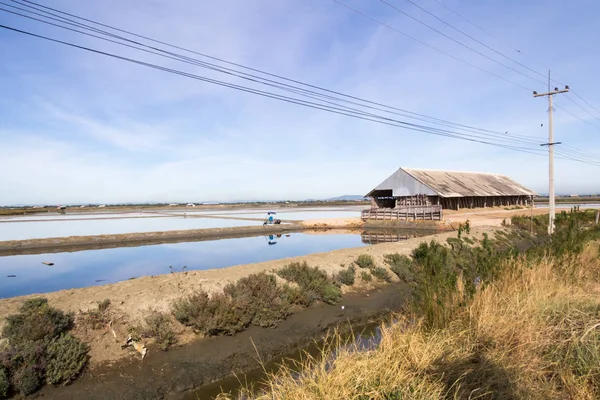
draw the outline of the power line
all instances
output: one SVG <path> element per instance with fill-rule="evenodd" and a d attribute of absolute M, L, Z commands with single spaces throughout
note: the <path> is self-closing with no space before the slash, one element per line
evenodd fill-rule
<path fill-rule="evenodd" d="M 232 85 L 221 81 L 209 80 L 206 78 L 196 76 L 192 76 L 193 74 L 182 73 L 179 71 L 168 69 L 158 66 L 154 66 L 167 72 L 182 74 L 185 76 L 199 78 L 210 83 L 222 84 L 228 87 L 245 91 L 255 94 L 264 95 L 265 97 L 269 97 L 290 102 L 323 110 L 357 118 L 363 119 L 374 122 L 383 123 L 382 121 L 388 121 L 387 125 L 402 127 L 411 126 L 415 128 L 410 130 L 419 131 L 432 134 L 438 134 L 449 137 L 472 141 L 480 143 L 493 145 L 504 148 L 518 151 L 522 151 L 533 154 L 540 154 L 536 151 L 532 151 L 528 149 L 520 147 L 493 143 L 486 140 L 478 140 L 482 136 L 472 135 L 468 135 L 463 133 L 455 132 L 414 124 L 405 123 L 404 121 L 399 121 L 369 113 L 359 110 L 343 106 L 340 106 L 343 108 L 329 107 L 319 103 L 308 102 L 298 99 L 277 95 L 270 93 L 256 90 L 237 85 Z M 532 144 L 538 142 L 534 139 L 520 135 L 505 135 L 506 138 L 498 137 L 497 132 L 470 127 L 476 130 L 486 131 L 491 133 L 495 133 L 495 140 L 506 141 L 510 142 L 513 141 Z M 94 35 L 79 31 L 66 27 L 51 23 L 49 24 L 98 38 L 139 50 L 146 51 L 137 47 L 128 45 Z M 41 38 L 76 47 L 82 48 L 82 46 L 75 45 L 49 38 L 23 31 L 3 26 L 5 29 L 9 29 L 17 31 L 21 33 L 29 34 Z M 83 24 L 75 23 L 76 25 L 86 29 L 92 30 L 134 43 L 138 43 L 128 39 L 120 37 L 110 33 L 92 28 Z M 168 52 L 161 49 L 156 50 L 175 55 L 178 58 L 170 57 L 166 57 L 169 58 L 187 62 L 192 60 L 198 63 L 205 64 L 205 63 L 197 60 L 191 59 L 187 57 Z M 141 63 L 146 66 L 151 66 L 138 61 L 124 58 L 119 56 L 114 56 L 135 63 Z M 518 138 L 524 138 L 524 140 L 513 140 L 508 138 L 511 136 Z M 357 98 L 356 99 L 373 104 L 380 104 Z M 439 121 L 444 121 L 436 118 L 425 116 L 424 117 Z M 306 93 L 293 91 L 292 92 L 306 96 Z M 403 110 L 402 110 L 414 115 L 423 115 Z M 84 49 L 95 52 L 99 52 L 97 50 L 84 48 Z M 394 107 L 390 107 L 382 104 L 382 106 L 390 109 L 394 109 Z M 325 102 L 327 103 L 339 106 L 339 104 L 331 102 Z M 339 93 L 324 89 L 323 90 L 332 93 Z M 41 22 L 48 23 L 48 22 L 33 18 L 34 19 Z M 341 93 L 339 94 L 350 98 L 354 98 Z M 313 86 L 300 82 L 298 82 L 306 86 Z M 100 52 L 100 54 L 109 55 L 108 53 Z M 338 100 L 340 100 L 329 95 L 328 97 Z M 151 48 L 155 47 L 139 44 Z M 292 80 L 282 77 L 282 78 L 288 81 Z M 272 85 L 271 86 L 281 88 L 280 86 Z M 378 109 L 381 111 L 389 112 L 390 111 Z M 66 21 L 60 20 L 60 22 L 67 23 Z M 269 75 L 274 76 L 274 74 L 265 73 Z M 323 95 L 316 92 L 311 92 L 316 94 Z M 352 103 L 362 106 L 365 106 L 357 103 Z M 318 101 L 323 101 L 320 97 Z M 451 122 L 446 121 L 451 124 L 456 124 Z M 403 126 L 398 126 L 398 124 L 405 125 Z M 567 159 L 573 159 L 572 158 L 564 157 Z M 159 55 L 164 57 L 163 53 Z M 224 60 L 223 61 L 227 63 L 232 64 Z M 45 19 L 50 17 L 44 16 Z M 574 160 L 578 161 L 585 162 L 580 160 Z M 117 30 L 119 28 L 112 28 Z M 11 6 L 9 6 L 15 8 L 17 7 Z M 150 53 L 157 54 L 155 52 Z M 264 82 L 258 82 L 264 84 Z M 300 89 L 304 91 L 306 89 Z M 40 14 L 32 13 L 38 15 Z M 26 16 L 28 18 L 32 17 Z M 240 66 L 246 68 L 248 67 Z M 176 47 L 171 45 L 169 46 Z M 315 98 L 310 96 L 308 97 Z"/>
<path fill-rule="evenodd" d="M 495 146 L 516 151 L 539 155 L 542 155 L 533 149 L 507 145 L 460 136 L 460 133 L 454 132 L 449 132 L 424 126 L 398 121 L 389 122 L 365 117 L 342 110 L 297 99 L 278 95 L 225 82 L 196 75 L 149 63 L 129 58 L 56 39 L 11 27 L 4 25 L 0 25 L 1 28 L 45 40 L 76 48 L 98 54 L 128 62 L 171 73 L 234 89 L 243 91 L 308 107 L 365 120 L 378 123 L 426 133 Z"/>
<path fill-rule="evenodd" d="M 572 90 L 571 89 L 571 93 L 577 97 L 585 103 L 593 110 L 600 115 L 600 111 L 586 100 L 582 97 L 576 92 Z"/>
<path fill-rule="evenodd" d="M 504 42 L 501 38 L 471 20 L 450 7 L 440 0 L 433 0 L 448 10 L 459 17 L 486 34 L 493 38 L 497 41 L 501 43 L 505 46 L 518 53 L 523 57 L 529 59 L 540 67 L 544 69 L 548 69 L 548 66 L 541 63 L 527 56 L 519 49 L 514 47 L 508 43 Z M 552 81 L 563 86 L 565 84 L 553 78 Z"/>
<path fill-rule="evenodd" d="M 595 115 L 586 108 L 572 98 L 568 96 L 565 96 L 568 100 L 574 104 L 588 114 L 594 119 L 598 120 L 600 123 L 600 119 L 599 117 Z"/>
<path fill-rule="evenodd" d="M 339 104 L 323 100 L 294 89 L 298 89 L 290 85 L 282 84 L 288 87 L 281 87 L 278 81 L 266 80 L 270 83 L 259 82 L 255 79 L 251 79 L 228 71 L 236 71 L 234 70 L 225 68 L 227 71 L 223 71 L 220 67 L 177 54 L 169 52 L 115 35 L 95 28 L 91 28 L 84 24 L 68 22 L 66 19 L 59 19 L 48 17 L 45 15 L 32 12 L 28 10 L 23 10 L 36 15 L 40 15 L 49 19 L 66 23 L 94 31 L 98 32 L 136 44 L 161 51 L 167 54 L 176 56 L 176 58 L 122 43 L 109 39 L 101 37 L 60 25 L 3 9 L 0 10 L 8 12 L 27 18 L 93 37 L 121 45 L 175 60 L 189 63 L 214 70 L 222 72 L 245 79 L 281 89 L 322 101 L 339 106 Z M 510 142 L 514 141 L 531 144 L 539 142 L 532 138 L 519 135 L 513 135 L 503 134 L 499 132 L 457 124 L 455 124 L 469 129 L 466 130 L 477 133 L 477 131 L 487 132 L 491 135 L 496 136 L 497 140 Z M 432 117 L 426 117 L 435 121 L 432 122 L 426 119 L 417 118 L 413 116 L 391 112 L 383 109 L 367 106 L 354 102 L 349 103 L 360 106 L 409 117 L 428 122 L 445 126 L 452 126 L 456 123 L 447 123 L 436 122 L 440 120 Z M 354 112 L 359 112 L 363 115 L 374 116 L 373 114 L 367 113 L 351 108 L 346 108 Z M 348 102 L 347 100 L 337 98 L 330 96 L 323 96 L 326 98 Z M 243 73 L 254 78 L 263 79 L 265 78 Z M 322 97 L 323 94 L 312 91 L 307 91 Z M 10 6 L 10 7 L 22 10 L 21 8 Z M 207 64 L 213 66 L 208 68 Z M 295 88 L 291 91 L 289 88 Z M 299 88 L 303 91 L 307 90 Z M 0 4 L 7 4 L 0 2 Z"/>
<path fill-rule="evenodd" d="M 600 126 L 594 124 L 588 120 L 585 119 L 575 114 L 558 104 L 555 104 L 556 107 L 562 110 L 572 116 L 589 125 L 597 129 L 600 129 Z"/>
<path fill-rule="evenodd" d="M 56 9 L 48 7 L 26 0 L 21 1 L 36 5 L 42 8 L 50 10 L 88 22 L 130 35 L 198 55 L 210 59 L 265 75 L 322 91 L 386 108 L 415 116 L 426 118 L 432 121 L 436 121 L 465 128 L 478 130 L 493 133 L 501 133 L 457 123 L 394 107 L 327 89 L 322 87 L 291 79 L 261 70 L 249 67 L 188 49 L 121 29 Z M 33 13 L 32 11 L 2 3 L 10 7 L 24 11 L 53 20 L 57 21 L 56 18 L 48 17 L 46 14 L 59 18 L 61 22 L 66 23 L 87 29 L 136 44 L 143 46 L 172 55 L 176 54 L 162 49 L 146 45 L 90 26 L 40 9 L 28 4 L 23 4 L 15 0 L 10 0 L 14 3 L 45 13 L 45 14 Z M 190 59 L 199 62 L 231 71 L 233 70 L 198 60 Z M 411 118 L 415 118 L 408 115 L 397 114 Z M 256 75 L 246 74 L 249 76 L 257 78 Z M 183 56 L 175 55 L 179 57 L 189 58 Z M 11 11 L 5 10 L 14 14 L 17 14 Z M 316 92 L 309 91 L 311 94 Z M 501 79 L 507 79 L 497 76 Z M 33 19 L 32 17 L 24 16 Z"/>
<path fill-rule="evenodd" d="M 514 63 L 540 76 L 545 77 L 545 75 L 531 68 L 493 48 L 469 34 L 449 23 L 423 7 L 411 0 L 405 0 L 408 2 L 441 22 L 447 26 L 460 33 L 481 45 L 488 49 Z"/>
<path fill-rule="evenodd" d="M 383 3 L 387 5 L 401 14 L 406 16 L 420 24 L 456 43 L 465 48 L 487 59 L 523 76 L 535 81 L 545 83 L 537 78 L 534 78 L 491 57 L 475 49 L 456 39 L 437 29 L 406 12 L 397 7 L 385 0 L 379 0 Z"/>
<path fill-rule="evenodd" d="M 388 24 L 373 17 L 339 0 L 331 0 L 334 2 L 376 23 L 384 27 L 431 49 L 447 56 L 453 59 L 478 70 L 492 76 L 531 92 L 531 89 L 521 84 L 479 67 L 454 55 L 429 44 L 393 27 Z"/>

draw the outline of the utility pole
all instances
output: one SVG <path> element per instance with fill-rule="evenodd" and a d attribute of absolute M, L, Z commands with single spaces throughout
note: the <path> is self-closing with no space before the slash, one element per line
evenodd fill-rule
<path fill-rule="evenodd" d="M 548 143 L 541 144 L 541 146 L 548 146 L 549 152 L 549 222 L 548 231 L 549 235 L 552 235 L 554 231 L 555 209 L 554 173 L 554 146 L 562 142 L 554 142 L 553 121 L 553 96 L 557 94 L 569 92 L 569 87 L 565 85 L 565 89 L 559 90 L 556 86 L 552 92 L 550 87 L 550 72 L 549 70 L 548 79 L 548 92 L 539 94 L 535 90 L 532 95 L 535 97 L 548 96 L 549 106 L 548 112 L 549 114 L 549 139 Z"/>

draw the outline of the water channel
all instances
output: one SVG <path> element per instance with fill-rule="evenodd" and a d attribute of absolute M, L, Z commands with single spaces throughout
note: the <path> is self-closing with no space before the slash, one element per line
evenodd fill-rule
<path fill-rule="evenodd" d="M 381 242 L 392 242 L 429 234 L 428 232 L 413 232 L 406 231 L 393 233 L 375 232 L 367 232 L 352 234 L 324 234 L 296 233 L 276 235 L 164 244 L 54 253 L 8 256 L 0 257 L 0 298 L 108 284 L 139 277 L 163 274 L 173 271 L 190 270 L 205 270 L 293 257 L 345 248 L 359 247 Z M 52 266 L 42 264 L 50 261 Z"/>

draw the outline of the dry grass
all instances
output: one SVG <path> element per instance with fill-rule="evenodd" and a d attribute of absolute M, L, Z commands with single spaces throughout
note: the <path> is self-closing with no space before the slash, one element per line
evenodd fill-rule
<path fill-rule="evenodd" d="M 372 351 L 357 351 L 352 345 L 342 346 L 334 341 L 318 358 L 309 358 L 303 362 L 301 374 L 285 368 L 270 377 L 262 394 L 242 393 L 243 398 L 308 400 L 325 399 L 595 399 L 600 398 L 600 245 L 592 242 L 579 255 L 561 259 L 543 258 L 533 264 L 524 258 L 510 261 L 502 268 L 505 272 L 491 284 L 478 291 L 469 305 L 462 308 L 446 326 L 431 330 L 409 313 L 398 318 L 398 322 L 382 329 L 381 345 Z"/>

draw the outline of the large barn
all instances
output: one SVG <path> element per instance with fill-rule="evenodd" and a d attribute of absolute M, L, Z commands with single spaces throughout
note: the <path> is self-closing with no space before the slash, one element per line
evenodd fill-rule
<path fill-rule="evenodd" d="M 418 210 L 423 213 L 423 219 L 438 219 L 432 217 L 426 218 L 425 213 L 438 212 L 441 219 L 441 209 L 451 209 L 504 206 L 529 205 L 536 193 L 505 176 L 499 174 L 400 168 L 366 195 L 371 198 L 371 214 L 377 210 L 386 211 L 396 210 L 404 215 L 410 211 Z M 417 220 L 416 211 L 412 213 Z"/>

